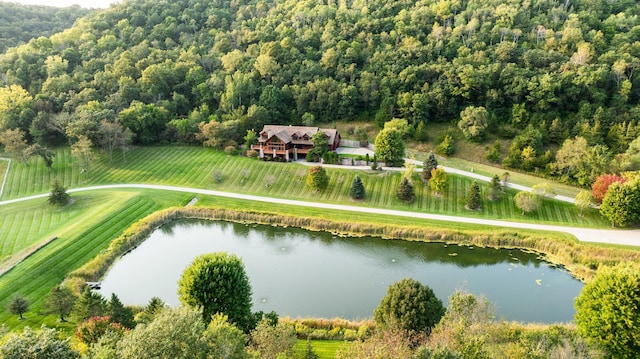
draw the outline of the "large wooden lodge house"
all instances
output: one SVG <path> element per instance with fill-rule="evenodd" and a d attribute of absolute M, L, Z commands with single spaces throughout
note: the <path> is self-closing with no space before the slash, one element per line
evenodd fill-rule
<path fill-rule="evenodd" d="M 336 129 L 324 129 L 316 127 L 295 126 L 265 125 L 258 137 L 258 144 L 251 147 L 254 150 L 259 151 L 259 157 L 264 158 L 268 157 L 284 159 L 286 161 L 295 161 L 306 156 L 309 150 L 315 148 L 311 140 L 312 136 L 319 132 L 323 132 L 327 137 L 329 146 L 329 150 L 334 151 L 339 147 L 341 138 Z"/>

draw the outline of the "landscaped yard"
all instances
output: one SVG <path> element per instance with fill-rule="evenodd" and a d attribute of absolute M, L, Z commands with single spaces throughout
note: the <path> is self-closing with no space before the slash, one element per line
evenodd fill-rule
<path fill-rule="evenodd" d="M 361 203 L 351 202 L 347 196 L 355 172 L 344 169 L 327 169 L 331 179 L 329 187 L 324 193 L 313 193 L 304 182 L 308 167 L 297 164 L 262 162 L 197 147 L 157 147 L 138 149 L 128 154 L 126 164 L 116 159 L 112 167 L 103 159 L 95 161 L 88 177 L 73 165 L 68 149 L 58 149 L 54 169 L 50 172 L 42 163 L 34 161 L 28 167 L 21 163 L 12 163 L 2 200 L 47 192 L 54 178 L 60 178 L 67 188 L 113 183 L 151 183 L 204 188 L 286 198 L 433 212 L 464 216 L 536 221 L 603 227 L 609 226 L 594 213 L 580 219 L 573 205 L 548 201 L 538 213 L 522 216 L 511 202 L 512 192 L 499 202 L 485 202 L 482 212 L 467 212 L 456 198 L 465 194 L 472 182 L 463 177 L 452 176 L 448 194 L 441 198 L 433 196 L 415 175 L 417 200 L 411 205 L 395 200 L 395 189 L 400 177 L 399 173 L 359 171 L 367 191 L 367 198 Z M 73 203 L 61 208 L 50 207 L 45 198 L 0 207 L 0 256 L 6 266 L 12 258 L 26 253 L 53 236 L 57 237 L 0 277 L 0 305 L 5 306 L 13 293 L 22 293 L 33 303 L 23 322 L 3 311 L 0 315 L 0 320 L 10 328 L 19 328 L 26 325 L 37 327 L 41 324 L 57 325 L 55 316 L 42 316 L 43 298 L 51 288 L 61 282 L 68 273 L 91 259 L 134 222 L 157 210 L 173 206 L 183 206 L 194 196 L 184 193 L 160 192 L 148 190 L 106 190 L 72 194 Z M 389 218 L 383 215 L 363 215 L 356 213 L 331 211 L 274 204 L 204 196 L 199 196 L 198 206 L 210 206 L 241 210 L 251 210 L 345 221 L 352 223 L 390 224 Z M 403 227 L 422 226 L 433 230 L 462 231 L 483 236 L 489 233 L 512 233 L 510 229 L 498 230 L 476 225 L 394 217 L 391 223 Z M 535 231 L 517 231 L 525 235 Z M 554 234 L 558 239 L 568 236 Z"/>
<path fill-rule="evenodd" d="M 320 193 L 312 191 L 305 183 L 308 167 L 292 163 L 271 163 L 230 155 L 200 147 L 153 147 L 137 149 L 128 154 L 126 163 L 116 159 L 111 167 L 104 159 L 95 162 L 88 177 L 73 164 L 68 149 L 58 149 L 53 172 L 49 171 L 42 164 L 33 162 L 29 167 L 21 163 L 13 163 L 2 199 L 7 199 L 48 192 L 54 178 L 58 178 L 69 188 L 99 184 L 122 183 L 152 183 L 203 188 L 284 198 L 348 204 L 472 217 L 603 228 L 608 228 L 609 224 L 593 210 L 580 218 L 578 209 L 570 204 L 546 200 L 541 210 L 524 215 L 515 206 L 512 199 L 516 192 L 512 190 L 496 202 L 484 201 L 482 211 L 468 211 L 464 209 L 463 199 L 469 190 L 472 181 L 465 177 L 451 175 L 449 190 L 444 196 L 433 196 L 416 173 L 414 177 L 416 200 L 409 205 L 395 198 L 395 191 L 400 179 L 400 174 L 367 170 L 357 172 L 362 178 L 367 194 L 362 202 L 354 203 L 349 200 L 349 189 L 356 172 L 346 169 L 327 169 L 330 178 L 329 189 Z M 487 183 L 481 183 L 481 191 L 486 189 Z"/>

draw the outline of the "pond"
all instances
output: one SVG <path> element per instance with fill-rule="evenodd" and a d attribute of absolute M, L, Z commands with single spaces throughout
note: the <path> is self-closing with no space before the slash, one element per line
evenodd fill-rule
<path fill-rule="evenodd" d="M 178 221 L 158 229 L 140 246 L 117 261 L 102 281 L 101 293 L 106 296 L 116 293 L 125 304 L 144 305 L 155 295 L 171 305 L 178 305 L 177 283 L 185 267 L 199 254 L 222 251 L 235 254 L 243 260 L 253 291 L 253 311 L 275 311 L 281 316 L 359 319 L 370 318 L 391 284 L 409 276 L 430 287 L 446 306 L 448 297 L 457 289 L 483 296 L 496 305 L 497 317 L 515 321 L 548 323 L 573 321 L 574 312 L 573 301 L 584 285 L 562 269 L 540 260 L 537 255 L 517 250 L 494 249 L 371 238 L 341 238 L 325 232 L 312 232 L 298 229 L 208 221 Z"/>

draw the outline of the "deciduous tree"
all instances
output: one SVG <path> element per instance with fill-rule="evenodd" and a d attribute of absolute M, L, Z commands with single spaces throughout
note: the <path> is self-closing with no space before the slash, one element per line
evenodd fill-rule
<path fill-rule="evenodd" d="M 245 334 L 238 328 L 234 325 L 230 323 L 227 316 L 217 312 L 213 317 L 203 335 L 204 339 L 209 347 L 209 358 L 216 359 L 242 359 L 246 358 L 245 345 L 247 340 Z"/>
<path fill-rule="evenodd" d="M 386 294 L 374 312 L 374 319 L 378 328 L 383 329 L 393 329 L 413 332 L 430 333 L 431 329 L 439 322 L 446 311 L 440 299 L 438 299 L 430 288 L 411 278 L 406 278 L 391 285 L 388 289 Z"/>
<path fill-rule="evenodd" d="M 458 123 L 458 127 L 466 138 L 470 140 L 478 141 L 483 139 L 485 130 L 486 130 L 488 123 L 488 111 L 482 106 L 477 107 L 475 106 L 469 106 L 460 113 L 460 119 Z"/>
<path fill-rule="evenodd" d="M 291 325 L 279 323 L 274 324 L 265 318 L 259 322 L 256 328 L 251 333 L 251 348 L 260 355 L 260 358 L 275 359 L 279 357 L 283 353 L 290 352 L 295 345 L 297 341 L 295 329 Z"/>
<path fill-rule="evenodd" d="M 23 318 L 23 314 L 28 311 L 29 307 L 29 301 L 25 297 L 18 293 L 16 293 L 12 298 L 7 305 L 7 310 L 12 314 L 17 314 L 20 320 L 24 319 Z"/>
<path fill-rule="evenodd" d="M 623 226 L 640 221 L 640 181 L 636 180 L 635 181 L 623 183 L 617 182 L 610 185 L 600 207 L 600 213 L 612 223 L 612 226 Z"/>
<path fill-rule="evenodd" d="M 91 140 L 87 136 L 80 135 L 75 143 L 71 146 L 71 150 L 72 156 L 80 162 L 81 170 L 85 173 L 88 178 L 89 175 L 90 165 L 94 158 Z"/>
<path fill-rule="evenodd" d="M 405 144 L 401 132 L 394 128 L 389 129 L 384 129 L 378 133 L 375 141 L 376 155 L 378 160 L 382 161 L 391 166 L 400 165 L 404 162 Z"/>
<path fill-rule="evenodd" d="M 207 322 L 216 313 L 222 313 L 228 316 L 231 322 L 244 330 L 248 329 L 251 318 L 251 287 L 241 259 L 234 255 L 221 252 L 199 255 L 184 271 L 178 283 L 179 298 L 182 303 L 202 310 L 202 316 Z"/>
<path fill-rule="evenodd" d="M 576 205 L 580 210 L 580 216 L 583 216 L 584 210 L 589 208 L 594 202 L 594 197 L 592 193 L 592 192 L 585 190 L 581 190 L 576 196 L 574 200 L 574 201 Z"/>
<path fill-rule="evenodd" d="M 540 197 L 536 194 L 526 191 L 521 191 L 515 195 L 514 200 L 517 208 L 521 209 L 523 215 L 529 212 L 537 210 L 541 205 L 541 201 Z"/>
<path fill-rule="evenodd" d="M 640 292 L 640 270 L 637 265 L 629 263 L 611 267 L 602 267 L 591 282 L 587 283 L 581 291 L 575 302 L 576 311 L 575 320 L 579 332 L 598 345 L 606 349 L 609 358 L 635 358 L 640 351 L 640 342 L 637 337 L 640 330 L 640 297 L 636 294 Z"/>
<path fill-rule="evenodd" d="M 610 185 L 617 182 L 624 183 L 626 179 L 617 175 L 613 174 L 604 174 L 599 176 L 591 186 L 592 190 L 593 197 L 596 203 L 601 204 L 605 196 Z"/>
<path fill-rule="evenodd" d="M 195 309 L 183 306 L 175 309 L 167 308 L 158 313 L 154 320 L 146 325 L 141 325 L 130 331 L 126 332 L 117 344 L 117 357 L 124 358 L 150 359 L 152 358 L 163 359 L 186 358 L 206 358 L 210 352 L 210 348 L 203 335 L 206 327 L 203 321 L 202 313 Z"/>
<path fill-rule="evenodd" d="M 74 307 L 74 304 L 77 298 L 71 289 L 62 285 L 60 285 L 53 288 L 49 293 L 45 300 L 45 306 L 49 312 L 57 314 L 59 317 L 61 322 L 65 322 L 67 320 L 64 318 L 71 314 Z"/>
<path fill-rule="evenodd" d="M 431 178 L 429 181 L 429 188 L 437 195 L 444 195 L 448 188 L 448 183 L 449 177 L 443 168 L 438 167 L 431 171 Z"/>
<path fill-rule="evenodd" d="M 25 327 L 21 333 L 13 333 L 8 335 L 0 347 L 0 357 L 5 358 L 55 359 L 71 359 L 80 358 L 80 354 L 72 349 L 70 345 L 70 338 L 62 339 L 60 333 L 53 329 L 43 327 L 35 332 L 29 327 Z"/>
<path fill-rule="evenodd" d="M 8 129 L 0 133 L 0 144 L 4 146 L 4 152 L 10 154 L 14 160 L 22 160 L 26 165 L 29 159 L 28 145 L 25 139 L 25 134 L 22 130 L 18 129 Z"/>
<path fill-rule="evenodd" d="M 310 168 L 307 177 L 307 184 L 315 191 L 321 191 L 327 188 L 329 181 L 328 175 L 322 166 L 315 166 Z"/>

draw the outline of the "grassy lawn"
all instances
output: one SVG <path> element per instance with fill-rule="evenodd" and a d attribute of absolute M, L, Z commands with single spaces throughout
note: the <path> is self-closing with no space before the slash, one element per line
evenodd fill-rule
<path fill-rule="evenodd" d="M 452 175 L 448 192 L 442 197 L 434 196 L 415 174 L 414 178 L 416 198 L 410 205 L 395 199 L 395 191 L 400 179 L 399 173 L 369 171 L 357 171 L 364 183 L 367 195 L 364 201 L 356 203 L 350 201 L 348 195 L 352 180 L 355 175 L 354 171 L 345 169 L 327 169 L 330 179 L 329 189 L 320 193 L 312 191 L 304 182 L 308 167 L 299 164 L 264 162 L 226 154 L 199 147 L 152 147 L 138 149 L 128 154 L 126 164 L 117 157 L 111 167 L 103 158 L 95 161 L 88 177 L 75 166 L 67 149 L 58 149 L 54 169 L 50 172 L 40 163 L 32 163 L 29 167 L 19 162 L 13 165 L 9 175 L 3 200 L 49 191 L 50 184 L 57 176 L 67 188 L 99 184 L 122 183 L 152 183 L 203 188 L 283 198 L 347 204 L 471 217 L 602 228 L 608 228 L 609 224 L 594 211 L 581 218 L 575 205 L 553 201 L 545 201 L 542 209 L 524 216 L 515 206 L 512 199 L 516 192 L 510 191 L 500 200 L 494 202 L 484 201 L 483 211 L 471 212 L 464 209 L 463 199 L 469 190 L 472 181 L 467 178 Z M 481 190 L 486 191 L 487 184 L 481 182 Z"/>
<path fill-rule="evenodd" d="M 319 359 L 331 359 L 335 358 L 337 352 L 342 348 L 349 345 L 349 343 L 344 341 L 318 340 L 311 340 L 310 342 L 313 352 L 318 355 Z M 298 353 L 302 354 L 306 352 L 307 348 L 307 340 L 298 340 L 294 349 Z"/>
<path fill-rule="evenodd" d="M 64 279 L 67 273 L 83 264 L 107 247 L 110 241 L 133 223 L 155 211 L 173 205 L 182 205 L 188 201 L 191 196 L 183 193 L 179 194 L 169 193 L 159 196 L 143 191 L 97 191 L 73 195 L 75 202 L 59 209 L 47 207 L 46 199 L 39 199 L 8 206 L 0 206 L 0 231 L 3 235 L 3 252 L 5 256 L 12 254 L 11 249 L 18 252 L 32 243 L 44 240 L 50 235 L 57 235 L 58 238 L 24 260 L 0 277 L 0 306 L 4 307 L 14 293 L 21 293 L 30 301 L 31 305 L 24 321 L 18 321 L 17 316 L 9 315 L 7 311 L 0 312 L 0 321 L 11 328 L 20 328 L 26 325 L 37 327 L 44 323 L 51 326 L 57 325 L 55 316 L 41 316 L 43 299 L 50 290 Z M 13 240 L 5 240 L 5 233 L 9 234 Z M 21 232 L 15 228 L 22 228 Z"/>
<path fill-rule="evenodd" d="M 0 160 L 0 187 L 2 186 L 7 170 L 9 165 L 9 161 L 1 159 Z"/>
<path fill-rule="evenodd" d="M 308 167 L 296 164 L 272 163 L 232 156 L 198 147 L 157 147 L 137 149 L 128 154 L 126 164 L 116 158 L 112 167 L 102 157 L 95 161 L 88 178 L 73 164 L 68 149 L 58 149 L 53 170 L 49 170 L 40 162 L 33 161 L 29 166 L 19 163 L 12 163 L 2 200 L 47 192 L 54 178 L 60 178 L 68 188 L 111 183 L 151 183 L 204 188 L 286 198 L 439 213 L 457 215 L 600 227 L 609 227 L 594 211 L 581 219 L 572 205 L 548 200 L 540 211 L 522 216 L 511 202 L 512 192 L 499 201 L 485 203 L 482 212 L 467 212 L 458 198 L 465 194 L 472 182 L 463 177 L 452 176 L 448 193 L 442 198 L 435 197 L 415 178 L 417 200 L 409 205 L 396 200 L 394 194 L 401 174 L 359 170 L 367 191 L 367 199 L 359 203 L 349 202 L 348 191 L 355 172 L 342 169 L 328 169 L 330 180 L 329 189 L 322 193 L 313 193 L 304 182 Z M 42 312 L 43 299 L 53 286 L 61 282 L 68 273 L 91 259 L 134 222 L 160 209 L 184 205 L 193 197 L 189 194 L 120 189 L 116 190 L 84 192 L 72 195 L 73 203 L 61 208 L 50 207 L 44 198 L 0 207 L 0 266 L 11 264 L 11 260 L 54 236 L 58 237 L 0 276 L 0 306 L 4 307 L 14 293 L 21 293 L 29 299 L 31 306 L 25 320 L 19 321 L 5 311 L 0 312 L 0 320 L 13 330 L 28 325 L 36 328 L 42 324 L 57 326 L 56 317 Z M 468 224 L 394 217 L 392 223 L 399 226 L 422 226 L 436 231 L 443 229 L 468 233 L 516 233 L 510 229 L 499 229 Z M 293 213 L 290 206 L 203 196 L 199 196 L 198 206 L 205 206 L 288 214 Z M 382 215 L 369 215 L 296 207 L 295 214 L 301 216 L 334 219 L 355 223 L 389 223 L 389 217 Z M 574 240 L 563 234 L 547 234 L 560 240 Z M 334 345 L 329 342 L 320 342 L 320 348 Z M 221 181 L 215 180 L 215 172 L 220 173 Z M 536 232 L 517 230 L 523 234 Z"/>

